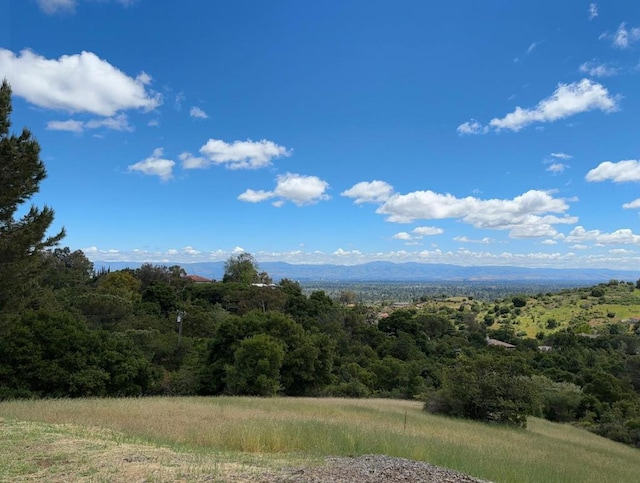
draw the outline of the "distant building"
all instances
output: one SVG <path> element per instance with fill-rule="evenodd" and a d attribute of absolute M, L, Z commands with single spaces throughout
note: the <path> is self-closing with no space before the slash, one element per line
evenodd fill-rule
<path fill-rule="evenodd" d="M 500 347 L 507 349 L 515 349 L 516 347 L 515 345 L 508 343 L 495 339 L 487 337 L 487 344 L 491 346 L 495 346 Z"/>
<path fill-rule="evenodd" d="M 210 279 L 197 275 L 187 275 L 183 277 L 190 280 L 197 284 L 202 283 L 211 283 L 215 280 Z"/>
<path fill-rule="evenodd" d="M 551 346 L 546 345 L 542 345 L 538 347 L 538 348 L 540 352 L 548 352 L 552 350 L 554 348 Z"/>

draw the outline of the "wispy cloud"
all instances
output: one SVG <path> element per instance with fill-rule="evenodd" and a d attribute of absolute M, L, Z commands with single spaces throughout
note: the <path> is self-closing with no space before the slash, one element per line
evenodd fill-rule
<path fill-rule="evenodd" d="M 614 34 L 606 32 L 600 35 L 600 38 L 610 40 L 613 46 L 620 49 L 627 49 L 634 43 L 640 39 L 640 27 L 633 27 L 628 29 L 625 22 L 622 22 Z"/>
<path fill-rule="evenodd" d="M 604 63 L 600 63 L 595 60 L 585 62 L 579 66 L 580 72 L 587 74 L 593 77 L 609 77 L 614 76 L 620 73 L 620 69 L 609 64 Z"/>
<path fill-rule="evenodd" d="M 598 17 L 599 13 L 598 10 L 598 6 L 596 3 L 592 3 L 589 5 L 588 12 L 588 16 L 589 20 L 593 20 L 594 18 Z"/>
<path fill-rule="evenodd" d="M 68 13 L 74 12 L 78 3 L 78 0 L 37 0 L 38 5 L 43 12 L 47 14 L 53 14 L 65 12 Z M 116 3 L 127 6 L 132 4 L 137 0 L 116 0 Z M 110 1 L 108 0 L 101 0 L 104 1 Z"/>
<path fill-rule="evenodd" d="M 103 128 L 118 131 L 124 131 L 131 132 L 135 129 L 130 124 L 127 115 L 123 113 L 116 115 L 117 116 L 96 119 L 92 119 L 87 121 L 82 121 L 70 119 L 65 121 L 56 121 L 56 120 L 47 122 L 46 126 L 47 130 L 66 131 L 80 133 L 87 130 Z"/>
<path fill-rule="evenodd" d="M 198 107 L 194 106 L 190 108 L 190 116 L 194 118 L 205 119 L 209 118 L 205 111 Z"/>

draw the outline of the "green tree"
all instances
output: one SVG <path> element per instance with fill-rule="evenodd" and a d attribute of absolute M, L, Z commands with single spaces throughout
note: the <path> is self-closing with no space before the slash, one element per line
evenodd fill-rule
<path fill-rule="evenodd" d="M 519 373 L 510 360 L 503 360 L 487 355 L 470 358 L 461 358 L 455 366 L 445 369 L 442 378 L 442 388 L 425 403 L 425 409 L 430 412 L 447 414 L 458 417 L 509 424 L 526 427 L 526 416 L 534 409 L 535 393 L 531 380 Z"/>
<path fill-rule="evenodd" d="M 271 396 L 276 395 L 280 388 L 280 370 L 284 360 L 285 353 L 281 342 L 267 334 L 257 334 L 249 338 L 243 340 L 234 354 L 234 364 L 226 369 L 227 373 L 226 380 L 228 390 L 233 394 L 244 394 L 262 396 Z"/>
<path fill-rule="evenodd" d="M 16 218 L 16 213 L 20 206 L 39 191 L 39 184 L 46 176 L 46 170 L 40 158 L 40 146 L 26 127 L 20 135 L 10 134 L 11 88 L 5 79 L 0 88 L 0 317 L 6 316 L 10 309 L 14 314 L 24 299 L 37 284 L 37 276 L 42 262 L 40 255 L 41 251 L 58 243 L 64 236 L 64 229 L 56 234 L 47 236 L 47 232 L 54 218 L 54 211 L 45 205 L 42 209 L 33 206 L 21 217 Z"/>
<path fill-rule="evenodd" d="M 223 282 L 233 282 L 245 284 L 257 283 L 261 281 L 261 277 L 265 282 L 268 278 L 267 274 L 259 273 L 257 264 L 253 256 L 248 253 L 243 253 L 235 257 L 231 257 L 225 262 L 224 271 Z"/>

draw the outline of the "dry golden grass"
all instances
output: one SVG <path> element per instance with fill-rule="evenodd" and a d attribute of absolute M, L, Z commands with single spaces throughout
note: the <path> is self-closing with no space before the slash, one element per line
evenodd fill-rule
<path fill-rule="evenodd" d="M 427 415 L 416 401 L 278 398 L 270 399 L 217 397 L 20 401 L 0 403 L 0 417 L 4 417 L 2 436 L 12 425 L 35 421 L 41 422 L 39 438 L 57 437 L 65 444 L 45 446 L 38 452 L 26 451 L 26 456 L 17 458 L 12 470 L 0 470 L 0 481 L 15 481 L 15 475 L 56 475 L 56 468 L 85 468 L 75 474 L 120 475 L 128 471 L 147 471 L 157 481 L 173 481 L 174 477 L 197 481 L 200 474 L 225 480 L 284 465 L 318 464 L 325 455 L 384 454 L 429 462 L 493 481 L 623 482 L 637 480 L 637 470 L 640 466 L 640 451 L 596 436 L 580 429 L 532 418 L 526 430 Z M 56 448 L 73 447 L 74 443 L 85 450 L 60 452 Z M 0 468 L 10 447 L 1 445 Z M 18 444 L 26 444 L 14 427 L 13 434 Z M 39 458 L 51 462 L 51 466 L 38 467 Z M 69 454 L 79 455 L 87 451 L 86 457 L 72 459 Z M 97 464 L 102 461 L 110 462 L 105 469 Z"/>

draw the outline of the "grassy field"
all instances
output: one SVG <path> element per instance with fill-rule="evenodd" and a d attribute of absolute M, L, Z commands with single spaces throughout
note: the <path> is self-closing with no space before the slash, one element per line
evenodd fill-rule
<path fill-rule="evenodd" d="M 160 398 L 18 401 L 0 403 L 0 481 L 196 481 L 200 480 L 235 481 L 278 468 L 320 464 L 325 455 L 384 454 L 426 461 L 496 482 L 636 482 L 640 465 L 640 451 L 596 436 L 583 430 L 536 419 L 530 420 L 528 429 L 516 429 L 433 416 L 422 411 L 420 403 L 411 401 L 279 398 L 269 399 L 218 397 L 214 398 Z"/>

